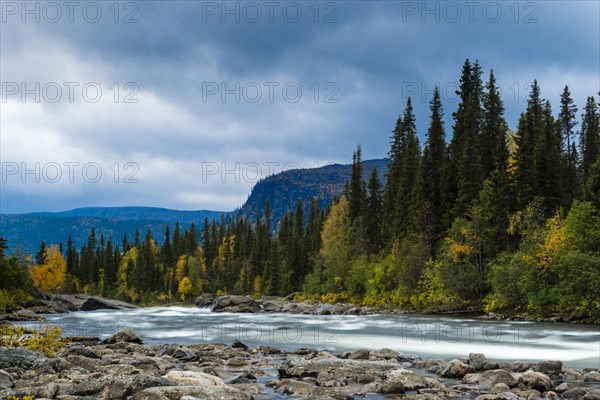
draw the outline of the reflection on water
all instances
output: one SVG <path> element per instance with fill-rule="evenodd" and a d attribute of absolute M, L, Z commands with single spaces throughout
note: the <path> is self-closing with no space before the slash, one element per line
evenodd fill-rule
<path fill-rule="evenodd" d="M 236 337 L 250 346 L 269 345 L 290 351 L 303 347 L 341 351 L 363 348 L 377 349 L 387 347 L 405 354 L 415 354 L 425 358 L 438 358 L 447 359 L 466 356 L 471 352 L 484 353 L 487 357 L 499 360 L 525 360 L 556 359 L 564 361 L 569 367 L 600 367 L 600 327 L 553 323 L 488 321 L 474 318 L 465 318 L 410 315 L 328 316 L 265 313 L 253 314 L 212 313 L 206 309 L 178 307 L 151 307 L 128 310 L 105 310 L 64 314 L 46 315 L 47 321 L 62 326 L 64 334 L 74 336 L 97 336 L 104 338 L 125 327 L 133 329 L 148 343 L 178 343 L 185 344 L 207 342 L 231 343 Z"/>

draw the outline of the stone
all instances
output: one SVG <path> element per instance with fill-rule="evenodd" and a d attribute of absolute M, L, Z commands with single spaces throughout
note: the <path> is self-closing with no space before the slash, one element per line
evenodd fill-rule
<path fill-rule="evenodd" d="M 197 297 L 194 302 L 197 307 L 203 308 L 207 308 L 211 307 L 213 302 L 215 298 L 215 294 L 206 293 Z"/>
<path fill-rule="evenodd" d="M 153 387 L 172 386 L 175 384 L 172 380 L 167 377 L 154 376 L 150 375 L 137 375 L 132 379 L 124 385 L 126 395 L 129 396 L 146 389 Z M 106 386 L 115 386 L 112 383 Z"/>
<path fill-rule="evenodd" d="M 382 386 L 381 391 L 386 394 L 399 393 L 421 389 L 430 388 L 444 388 L 443 384 L 432 377 L 420 375 L 412 371 L 405 369 L 395 369 L 385 373 L 386 378 Z"/>
<path fill-rule="evenodd" d="M 349 355 L 348 359 L 355 360 L 368 360 L 370 355 L 370 351 L 367 349 L 360 349 L 353 352 Z"/>
<path fill-rule="evenodd" d="M 122 342 L 131 343 L 143 344 L 143 340 L 132 331 L 129 329 L 123 329 L 118 332 L 112 336 L 103 341 L 102 344 L 114 344 Z"/>
<path fill-rule="evenodd" d="M 96 380 L 92 380 L 88 381 L 75 384 L 71 385 L 60 391 L 61 396 L 62 395 L 87 396 L 96 394 L 102 390 L 104 386 L 104 383 Z"/>
<path fill-rule="evenodd" d="M 474 367 L 463 362 L 457 359 L 454 359 L 446 364 L 447 365 L 436 373 L 441 376 L 447 378 L 463 378 L 466 374 L 475 372 Z"/>
<path fill-rule="evenodd" d="M 370 352 L 371 357 L 379 359 L 392 360 L 397 360 L 399 355 L 396 351 L 386 348 L 382 348 L 382 349 Z"/>
<path fill-rule="evenodd" d="M 205 373 L 201 372 L 185 371 L 176 371 L 172 370 L 167 373 L 165 377 L 173 381 L 188 384 L 204 386 L 224 386 L 224 382 L 221 378 Z"/>
<path fill-rule="evenodd" d="M 587 373 L 583 376 L 583 381 L 586 382 L 600 382 L 600 372 L 596 371 L 592 371 Z"/>
<path fill-rule="evenodd" d="M 22 373 L 28 370 L 34 370 L 40 372 L 53 372 L 52 368 L 49 364 L 47 358 L 41 354 L 21 347 L 0 349 L 0 369 L 4 369 L 8 372 L 15 372 Z"/>
<path fill-rule="evenodd" d="M 14 387 L 14 384 L 11 376 L 6 371 L 2 370 L 0 370 L 0 389 L 10 389 Z"/>
<path fill-rule="evenodd" d="M 555 391 L 558 393 L 562 393 L 567 391 L 568 389 L 569 391 L 569 386 L 567 382 L 564 382 L 559 385 L 555 387 Z"/>
<path fill-rule="evenodd" d="M 563 369 L 563 362 L 556 360 L 545 360 L 537 363 L 535 370 L 536 372 L 540 372 L 546 375 L 555 376 L 561 374 Z"/>
<path fill-rule="evenodd" d="M 248 349 L 248 346 L 238 339 L 235 339 L 231 346 L 233 348 L 237 348 L 242 349 L 245 351 L 249 350 Z"/>
<path fill-rule="evenodd" d="M 531 370 L 528 370 L 521 375 L 518 380 L 518 385 L 526 389 L 535 389 L 541 392 L 548 391 L 553 388 L 549 377 L 543 373 Z"/>
<path fill-rule="evenodd" d="M 101 355 L 94 351 L 88 347 L 72 347 L 62 352 L 61 356 L 74 355 L 78 355 L 89 358 L 96 359 L 102 359 Z"/>
<path fill-rule="evenodd" d="M 199 400 L 251 400 L 252 396 L 236 389 L 225 386 L 214 386 L 210 387 L 198 386 L 168 386 L 164 387 L 155 387 L 143 390 L 132 396 L 129 400 L 178 400 L 185 396 L 189 396 Z"/>
<path fill-rule="evenodd" d="M 478 383 L 480 384 L 483 389 L 489 390 L 495 387 L 497 384 L 502 383 L 511 388 L 516 386 L 518 382 L 510 373 L 506 371 L 501 369 L 493 370 L 486 371 L 482 373 Z"/>
<path fill-rule="evenodd" d="M 215 312 L 250 313 L 255 313 L 260 311 L 260 305 L 249 296 L 226 295 L 224 296 L 220 296 L 215 299 L 212 306 L 212 311 Z"/>
<path fill-rule="evenodd" d="M 51 399 L 55 398 L 58 393 L 60 388 L 58 384 L 54 382 L 50 382 L 43 386 L 39 389 L 36 395 L 36 397 L 41 398 Z"/>
<path fill-rule="evenodd" d="M 579 399 L 583 398 L 587 392 L 586 388 L 580 387 L 574 387 L 576 388 L 569 389 L 565 391 L 561 394 L 561 398 L 566 400 L 570 400 Z"/>
<path fill-rule="evenodd" d="M 478 353 L 470 353 L 468 359 L 467 363 L 472 366 L 473 366 L 476 371 L 482 371 L 494 369 L 498 369 L 498 363 L 487 359 L 484 354 Z"/>
<path fill-rule="evenodd" d="M 600 400 L 600 389 L 591 389 L 583 396 L 583 400 Z"/>

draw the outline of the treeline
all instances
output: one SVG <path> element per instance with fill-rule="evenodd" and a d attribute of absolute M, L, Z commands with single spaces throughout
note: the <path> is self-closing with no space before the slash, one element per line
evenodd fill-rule
<path fill-rule="evenodd" d="M 239 294 L 282 295 L 301 290 L 304 279 L 309 272 L 319 249 L 321 229 L 325 214 L 314 199 L 307 207 L 299 200 L 296 209 L 289 212 L 281 219 L 277 233 L 272 231 L 270 202 L 267 202 L 264 212 L 256 216 L 256 223 L 250 224 L 245 218 L 235 219 L 228 224 L 223 216 L 219 221 L 206 219 L 200 232 L 193 223 L 183 232 L 178 222 L 172 233 L 167 225 L 160 245 L 149 229 L 143 236 L 137 231 L 132 241 L 126 235 L 116 244 L 111 237 L 97 236 L 95 230 L 91 230 L 85 245 L 77 250 L 70 237 L 65 247 L 61 244 L 47 247 L 43 241 L 35 257 L 25 256 L 20 264 L 15 257 L 2 259 L 13 264 L 24 280 L 17 282 L 11 278 L 2 281 L 6 287 L 38 288 L 46 292 L 87 293 L 144 303 L 192 298 L 205 292 Z"/>
<path fill-rule="evenodd" d="M 439 90 L 435 90 L 430 107 L 430 120 L 424 147 L 419 143 L 411 100 L 397 120 L 393 132 L 385 187 L 381 188 L 374 170 L 367 184 L 361 177 L 361 147 L 354 152 L 352 178 L 347 187 L 345 197 L 332 206 L 324 225 L 320 255 L 306 283 L 306 291 L 333 301 L 350 300 L 379 305 L 394 305 L 416 309 L 482 307 L 489 311 L 510 310 L 540 314 L 559 313 L 576 317 L 600 318 L 600 109 L 593 96 L 586 99 L 578 135 L 575 130 L 578 110 L 566 86 L 562 92 L 558 114 L 554 114 L 548 100 L 543 99 L 537 81 L 533 82 L 525 111 L 521 114 L 516 132 L 510 131 L 504 118 L 504 105 L 492 70 L 484 85 L 481 65 L 467 61 L 463 65 L 458 94 L 460 100 L 453 116 L 452 136 L 447 143 Z"/>

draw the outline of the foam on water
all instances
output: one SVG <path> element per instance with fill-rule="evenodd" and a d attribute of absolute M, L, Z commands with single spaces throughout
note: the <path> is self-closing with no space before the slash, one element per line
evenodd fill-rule
<path fill-rule="evenodd" d="M 105 310 L 47 315 L 47 320 L 63 327 L 64 334 L 106 337 L 124 327 L 135 330 L 146 341 L 154 343 L 179 343 L 184 344 L 214 342 L 230 343 L 237 337 L 250 346 L 269 345 L 290 351 L 302 347 L 342 351 L 364 348 L 377 349 L 387 347 L 405 354 L 416 354 L 424 358 L 439 358 L 448 359 L 467 356 L 471 352 L 483 353 L 491 359 L 532 361 L 544 359 L 557 359 L 565 361 L 569 367 L 600 367 L 600 327 L 570 324 L 521 322 L 491 321 L 469 318 L 410 315 L 375 315 L 361 316 L 309 315 L 274 313 L 241 314 L 227 313 L 213 313 L 208 309 L 184 307 L 150 307 L 127 310 Z"/>

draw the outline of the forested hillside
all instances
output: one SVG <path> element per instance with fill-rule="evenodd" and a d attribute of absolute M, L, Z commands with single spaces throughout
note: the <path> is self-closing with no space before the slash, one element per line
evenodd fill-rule
<path fill-rule="evenodd" d="M 178 297 L 184 299 L 205 292 L 283 295 L 300 290 L 308 297 L 417 310 L 455 310 L 470 307 L 492 311 L 526 312 L 532 315 L 560 315 L 571 319 L 600 318 L 600 108 L 593 93 L 579 111 L 565 85 L 558 111 L 553 111 L 535 80 L 516 129 L 510 130 L 504 118 L 504 105 L 492 70 L 484 83 L 482 66 L 467 60 L 462 68 L 457 109 L 452 113 L 453 127 L 444 127 L 442 102 L 437 88 L 431 101 L 429 121 L 424 143 L 420 143 L 410 97 L 393 127 L 393 132 L 385 172 L 364 164 L 360 145 L 354 153 L 352 166 L 341 196 L 324 210 L 316 197 L 302 202 L 302 189 L 287 194 L 282 188 L 252 200 L 252 214 L 259 215 L 255 223 L 242 215 L 229 223 L 205 220 L 198 235 L 194 226 L 166 229 L 159 241 L 151 232 L 139 232 L 132 238 L 105 238 L 92 231 L 82 249 L 67 243 L 62 249 L 44 244 L 36 256 L 3 256 L 2 297 L 12 299 L 25 295 L 10 288 L 36 286 L 48 291 L 84 291 L 136 301 L 153 301 Z M 281 218 L 276 231 L 272 229 L 274 218 L 272 203 L 288 204 L 289 211 Z M 52 275 L 51 285 L 39 277 Z M 383 184 L 380 172 L 387 174 Z"/>

